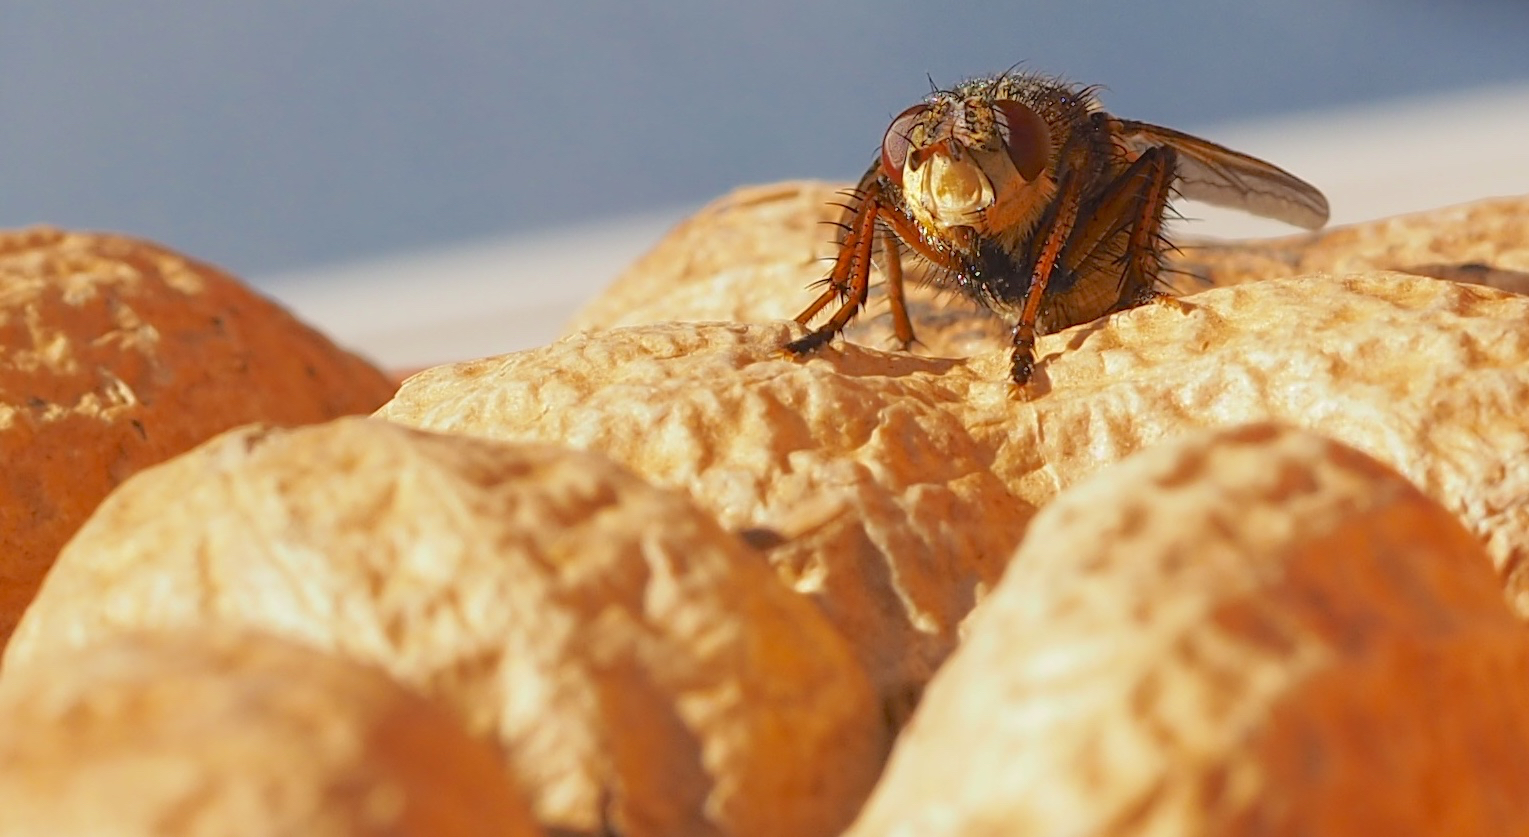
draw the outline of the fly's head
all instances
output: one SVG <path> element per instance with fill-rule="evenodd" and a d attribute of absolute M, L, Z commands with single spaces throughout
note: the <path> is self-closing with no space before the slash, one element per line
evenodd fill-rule
<path fill-rule="evenodd" d="M 1054 171 L 1055 145 L 1064 140 L 1042 116 L 1024 103 L 979 91 L 974 93 L 942 92 L 896 116 L 884 136 L 880 160 L 882 174 L 901 189 L 904 211 L 918 222 L 926 236 L 965 251 L 977 238 L 1011 239 L 1034 227 L 1056 189 Z"/>

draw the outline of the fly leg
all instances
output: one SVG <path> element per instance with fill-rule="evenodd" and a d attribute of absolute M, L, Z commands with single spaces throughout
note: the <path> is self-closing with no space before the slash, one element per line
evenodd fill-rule
<path fill-rule="evenodd" d="M 1175 298 L 1161 292 L 1159 282 L 1163 252 L 1162 221 L 1176 171 L 1176 151 L 1167 147 L 1154 147 L 1145 151 L 1103 190 L 1073 232 L 1061 257 L 1062 268 L 1082 273 L 1085 267 L 1114 263 L 1119 271 L 1119 282 L 1110 311 L 1120 311 L 1158 300 L 1177 302 Z"/>
<path fill-rule="evenodd" d="M 1130 225 L 1130 234 L 1123 254 L 1120 258 L 1122 271 L 1118 299 L 1112 310 L 1120 311 L 1152 302 L 1168 303 L 1181 310 L 1189 310 L 1187 304 L 1161 290 L 1160 275 L 1165 244 L 1162 234 L 1162 224 L 1177 168 L 1177 152 L 1170 147 L 1160 146 L 1146 150 L 1112 186 L 1112 192 L 1119 190 L 1115 209 Z"/>
<path fill-rule="evenodd" d="M 900 348 L 906 352 L 917 341 L 907 309 L 904 288 L 904 278 L 901 259 L 901 252 L 896 234 L 889 229 L 883 229 L 880 234 L 884 261 L 883 266 L 894 334 Z"/>
<path fill-rule="evenodd" d="M 805 326 L 822 310 L 836 299 L 841 301 L 841 305 L 827 323 L 803 337 L 785 344 L 785 350 L 796 355 L 808 354 L 820 348 L 841 332 L 864 304 L 868 294 L 872 247 L 875 239 L 877 217 L 881 210 L 879 189 L 873 186 L 862 194 L 854 209 L 843 237 L 839 243 L 839 251 L 826 282 L 828 286 L 820 296 L 794 319 Z"/>
<path fill-rule="evenodd" d="M 825 281 L 828 286 L 818 298 L 794 319 L 804 326 L 831 303 L 840 299 L 841 305 L 827 323 L 803 337 L 786 344 L 785 350 L 796 355 L 808 354 L 823 346 L 843 330 L 866 302 L 875 238 L 881 235 L 894 333 L 905 349 L 916 340 L 906 306 L 899 240 L 916 253 L 938 266 L 954 272 L 965 269 L 956 254 L 927 246 L 915 223 L 894 207 L 885 203 L 879 185 L 868 175 L 869 184 L 863 186 L 846 222 L 834 265 Z"/>
<path fill-rule="evenodd" d="M 908 216 L 894 208 L 884 208 L 881 215 L 883 226 L 883 244 L 886 261 L 887 288 L 891 308 L 894 333 L 906 351 L 916 340 L 906 306 L 899 241 L 915 254 L 936 267 L 953 275 L 969 272 L 969 267 L 958 252 L 952 249 L 938 248 L 927 242 L 917 226 Z"/>
<path fill-rule="evenodd" d="M 1064 179 L 1053 205 L 1055 211 L 1044 218 L 1041 228 L 1047 231 L 1033 260 L 1032 277 L 1013 335 L 1011 374 L 1016 384 L 1025 385 L 1033 372 L 1034 324 L 1051 277 L 1058 275 L 1091 273 L 1107 260 L 1118 265 L 1120 279 L 1109 311 L 1118 311 L 1155 301 L 1170 302 L 1184 309 L 1185 304 L 1158 290 L 1163 251 L 1162 220 L 1176 172 L 1177 154 L 1173 148 L 1160 146 L 1147 149 L 1089 201 L 1088 209 L 1080 218 L 1081 191 Z"/>
<path fill-rule="evenodd" d="M 1023 386 L 1029 383 L 1034 371 L 1035 325 L 1047 287 L 1076 223 L 1081 197 L 1081 178 L 1075 170 L 1063 176 L 1050 210 L 1043 219 L 1040 228 L 1046 231 L 1043 243 L 1035 260 L 1030 282 L 1023 300 L 1018 321 L 1013 327 L 1009 374 L 1016 385 Z"/>

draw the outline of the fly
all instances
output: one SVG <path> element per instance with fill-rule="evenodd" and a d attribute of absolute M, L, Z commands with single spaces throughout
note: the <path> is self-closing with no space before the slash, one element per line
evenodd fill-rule
<path fill-rule="evenodd" d="M 926 263 L 931 280 L 1009 318 L 1012 325 L 1010 376 L 1021 387 L 1033 378 L 1035 337 L 1157 300 L 1168 299 L 1159 280 L 1168 243 L 1162 225 L 1171 197 L 1179 196 L 1246 211 L 1308 229 L 1322 228 L 1329 216 L 1328 202 L 1317 188 L 1274 165 L 1179 131 L 1104 113 L 1093 89 L 1037 74 L 1011 72 L 936 91 L 895 117 L 884 134 L 878 157 L 850 194 L 840 221 L 836 256 L 822 292 L 795 320 L 805 326 L 834 302 L 839 306 L 825 324 L 785 346 L 792 355 L 810 354 L 838 336 L 867 301 L 874 252 L 880 246 L 894 333 L 905 349 L 916 341 L 903 294 L 902 256 L 909 253 Z"/>

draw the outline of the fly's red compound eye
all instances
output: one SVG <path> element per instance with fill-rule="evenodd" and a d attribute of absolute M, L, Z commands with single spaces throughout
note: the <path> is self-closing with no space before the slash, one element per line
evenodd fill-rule
<path fill-rule="evenodd" d="M 902 186 L 902 173 L 911 144 L 909 137 L 916 121 L 929 107 L 924 104 L 919 104 L 905 110 L 894 119 L 884 136 L 881 149 L 881 161 L 884 174 L 897 184 Z"/>
<path fill-rule="evenodd" d="M 994 106 L 1000 118 L 999 127 L 1009 156 L 1017 172 L 1028 182 L 1039 176 L 1048 161 L 1051 149 L 1050 130 L 1044 119 L 1028 106 L 1013 100 L 999 100 Z"/>

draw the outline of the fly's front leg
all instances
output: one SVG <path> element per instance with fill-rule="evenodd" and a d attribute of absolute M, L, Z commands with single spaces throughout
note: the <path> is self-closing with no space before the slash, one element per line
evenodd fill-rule
<path fill-rule="evenodd" d="M 805 326 L 832 301 L 841 299 L 841 305 L 827 323 L 803 337 L 785 344 L 785 350 L 796 355 L 808 354 L 820 348 L 841 332 L 864 304 L 868 295 L 872 248 L 876 233 L 876 219 L 881 210 L 880 189 L 873 185 L 862 194 L 839 246 L 834 265 L 825 281 L 828 286 L 818 298 L 794 319 Z"/>
<path fill-rule="evenodd" d="M 1051 277 L 1056 270 L 1064 248 L 1075 226 L 1081 197 L 1081 179 L 1076 172 L 1070 172 L 1063 177 L 1052 205 L 1052 210 L 1043 220 L 1040 228 L 1043 232 L 1044 240 L 1034 264 L 1030 283 L 1025 294 L 1018 321 L 1013 327 L 1010 372 L 1012 381 L 1019 386 L 1028 385 L 1034 370 L 1035 323 Z"/>
<path fill-rule="evenodd" d="M 888 295 L 891 306 L 894 332 L 906 351 L 916 340 L 906 306 L 900 248 L 899 242 L 928 263 L 953 275 L 966 272 L 970 269 L 958 253 L 950 249 L 938 248 L 928 243 L 915 222 L 903 212 L 891 207 L 883 209 L 881 216 L 883 241 L 887 262 L 886 268 Z"/>
<path fill-rule="evenodd" d="M 906 352 L 917 341 L 906 306 L 900 246 L 898 236 L 889 228 L 883 228 L 880 232 L 888 298 L 890 306 L 893 331 L 900 348 Z"/>
<path fill-rule="evenodd" d="M 887 292 L 891 306 L 894 333 L 906 350 L 916 339 L 907 309 L 901 260 L 901 245 L 938 267 L 955 274 L 969 269 L 957 253 L 929 245 L 912 218 L 886 202 L 878 184 L 874 181 L 860 190 L 860 197 L 847 222 L 834 265 L 825 281 L 829 287 L 795 319 L 804 326 L 834 300 L 841 300 L 840 307 L 826 324 L 805 336 L 786 345 L 786 351 L 799 355 L 810 353 L 828 342 L 845 328 L 866 302 L 875 238 L 880 235 L 886 259 Z"/>

